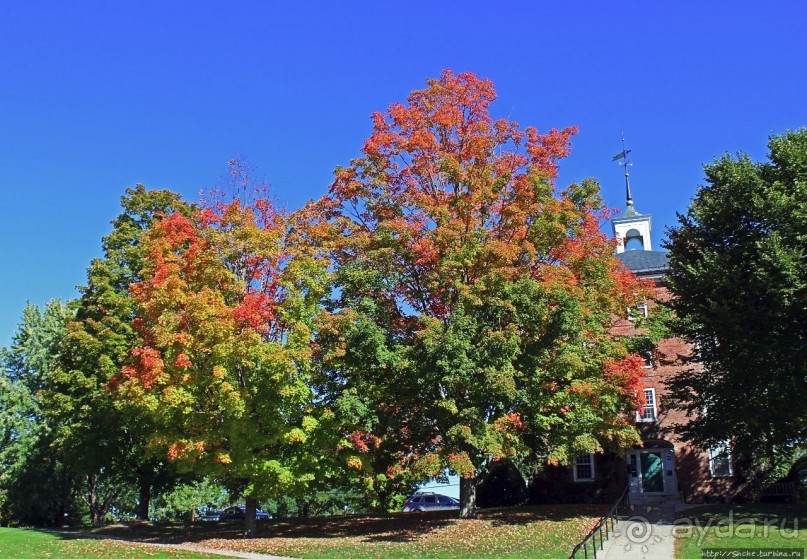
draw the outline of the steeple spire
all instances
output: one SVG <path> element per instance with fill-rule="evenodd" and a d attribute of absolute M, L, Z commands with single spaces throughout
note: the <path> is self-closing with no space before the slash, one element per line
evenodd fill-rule
<path fill-rule="evenodd" d="M 633 215 L 636 211 L 633 205 L 633 201 L 630 188 L 629 175 L 629 171 L 628 167 L 633 165 L 628 160 L 628 155 L 631 150 L 626 149 L 625 143 L 624 132 L 622 134 L 622 151 L 613 157 L 613 161 L 618 161 L 620 160 L 619 165 L 624 167 L 625 173 L 624 172 L 626 189 L 626 208 L 625 215 Z"/>
<path fill-rule="evenodd" d="M 641 214 L 634 208 L 629 179 L 629 166 L 633 165 L 628 160 L 628 155 L 631 150 L 626 149 L 624 133 L 622 133 L 622 151 L 613 157 L 613 161 L 617 162 L 624 167 L 627 209 L 619 216 L 611 219 L 615 237 L 618 241 L 616 250 L 617 254 L 636 250 L 647 251 L 652 251 L 651 238 L 651 215 Z"/>

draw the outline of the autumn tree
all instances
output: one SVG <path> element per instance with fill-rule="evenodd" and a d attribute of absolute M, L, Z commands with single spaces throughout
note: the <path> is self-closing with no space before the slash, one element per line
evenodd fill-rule
<path fill-rule="evenodd" d="M 106 513 L 132 485 L 138 488 L 138 518 L 147 519 L 151 492 L 171 486 L 178 476 L 166 459 L 148 457 L 145 446 L 146 435 L 154 431 L 149 418 L 130 409 L 122 409 L 107 390 L 107 384 L 120 370 L 132 349 L 142 344 L 139 333 L 131 327 L 135 303 L 129 292 L 130 285 L 140 280 L 146 253 L 140 242 L 141 235 L 156 221 L 175 212 L 189 212 L 190 208 L 177 194 L 167 190 L 149 190 L 141 185 L 127 189 L 121 199 L 122 211 L 112 222 L 112 231 L 102 239 L 102 256 L 92 261 L 87 270 L 87 284 L 79 288 L 82 296 L 74 304 L 75 315 L 67 322 L 57 365 L 49 369 L 43 381 L 42 406 L 53 421 L 53 448 L 71 464 L 71 468 L 82 479 L 83 495 L 94 524 L 102 523 Z"/>
<path fill-rule="evenodd" d="M 788 464 L 797 444 L 802 444 L 807 434 L 807 403 L 804 398 L 807 364 L 807 322 L 804 310 L 807 305 L 807 189 L 807 128 L 770 137 L 768 161 L 755 162 L 746 154 L 726 155 L 705 166 L 705 184 L 699 188 L 686 214 L 678 216 L 678 224 L 669 231 L 670 270 L 667 278 L 674 297 L 671 302 L 679 334 L 694 343 L 696 364 L 675 378 L 672 386 L 675 406 L 689 414 L 689 421 L 676 427 L 680 434 L 706 448 L 732 443 L 735 455 L 750 458 L 759 472 Z"/>
<path fill-rule="evenodd" d="M 312 325 L 326 284 L 325 266 L 292 239 L 298 237 L 306 215 L 277 212 L 268 199 L 258 195 L 253 201 L 210 199 L 202 208 L 187 215 L 176 213 L 157 223 L 142 239 L 147 251 L 142 279 L 130 288 L 136 300 L 133 326 L 144 342 L 130 352 L 129 361 L 110 386 L 122 401 L 133 402 L 152 417 L 157 427 L 148 444 L 182 469 L 239 483 L 247 499 L 247 533 L 254 533 L 255 501 L 297 490 L 311 479 L 302 449 L 317 423 L 311 412 L 312 392 L 309 384 Z"/>
<path fill-rule="evenodd" d="M 400 103 L 372 116 L 373 132 L 364 144 L 361 156 L 337 171 L 329 196 L 335 212 L 332 223 L 338 232 L 333 245 L 337 288 L 332 315 L 319 326 L 319 352 L 330 406 L 342 417 L 346 444 L 352 448 L 347 465 L 365 474 L 369 483 L 384 476 L 391 479 L 408 473 L 424 479 L 448 469 L 461 475 L 461 516 L 473 514 L 476 486 L 492 463 L 506 458 L 518 462 L 538 458 L 565 464 L 581 453 L 623 447 L 639 442 L 630 418 L 637 405 L 642 361 L 626 352 L 623 341 L 608 335 L 612 318 L 639 300 L 643 288 L 613 257 L 614 247 L 598 229 L 606 216 L 595 181 L 590 180 L 556 191 L 557 161 L 568 154 L 573 128 L 540 133 L 505 119 L 494 120 L 488 110 L 496 96 L 492 83 L 469 73 L 455 75 L 448 70 Z M 397 458 L 383 471 L 378 471 L 378 454 Z"/>

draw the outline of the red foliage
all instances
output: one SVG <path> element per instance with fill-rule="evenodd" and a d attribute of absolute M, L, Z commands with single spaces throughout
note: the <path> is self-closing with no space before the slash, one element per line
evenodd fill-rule
<path fill-rule="evenodd" d="M 352 444 L 355 450 L 362 454 L 367 453 L 379 447 L 381 439 L 369 433 L 361 431 L 356 431 L 347 436 L 347 438 Z"/>
<path fill-rule="evenodd" d="M 192 363 L 188 355 L 184 353 L 179 353 L 176 358 L 175 364 L 178 369 L 188 369 L 192 367 Z"/>
<path fill-rule="evenodd" d="M 164 373 L 164 363 L 159 352 L 156 349 L 149 347 L 134 348 L 131 353 L 133 364 L 130 366 L 123 366 L 121 373 L 123 378 L 128 379 L 137 378 L 145 389 L 150 389 L 155 383 Z"/>
<path fill-rule="evenodd" d="M 604 369 L 604 375 L 605 379 L 613 383 L 619 387 L 626 396 L 635 399 L 637 409 L 640 409 L 646 402 L 643 387 L 643 380 L 646 375 L 646 371 L 644 360 L 638 355 L 632 354 L 619 361 L 611 361 L 606 363 Z"/>
<path fill-rule="evenodd" d="M 259 330 L 267 330 L 274 319 L 274 302 L 270 297 L 263 293 L 247 293 L 242 301 L 233 311 L 233 315 L 238 323 L 251 328 Z"/>

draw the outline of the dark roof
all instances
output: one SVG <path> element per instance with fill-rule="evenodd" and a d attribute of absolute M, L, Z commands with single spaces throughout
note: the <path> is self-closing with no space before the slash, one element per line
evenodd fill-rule
<path fill-rule="evenodd" d="M 668 268 L 668 253 L 659 251 L 630 250 L 620 253 L 616 255 L 629 269 L 636 274 L 661 273 L 666 272 Z"/>

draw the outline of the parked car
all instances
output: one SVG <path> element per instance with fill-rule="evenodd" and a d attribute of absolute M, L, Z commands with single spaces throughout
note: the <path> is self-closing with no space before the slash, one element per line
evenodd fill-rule
<path fill-rule="evenodd" d="M 459 510 L 460 506 L 460 501 L 454 498 L 429 492 L 417 493 L 409 497 L 403 506 L 403 512 L 419 512 L 435 510 Z"/>
<path fill-rule="evenodd" d="M 219 516 L 219 520 L 243 520 L 246 516 L 246 506 L 233 506 L 224 509 Z M 256 509 L 256 520 L 267 520 L 272 518 L 272 514 Z"/>
<path fill-rule="evenodd" d="M 206 508 L 196 509 L 196 516 L 197 520 L 204 521 L 219 521 L 222 511 L 218 509 L 210 507 L 204 507 Z"/>

